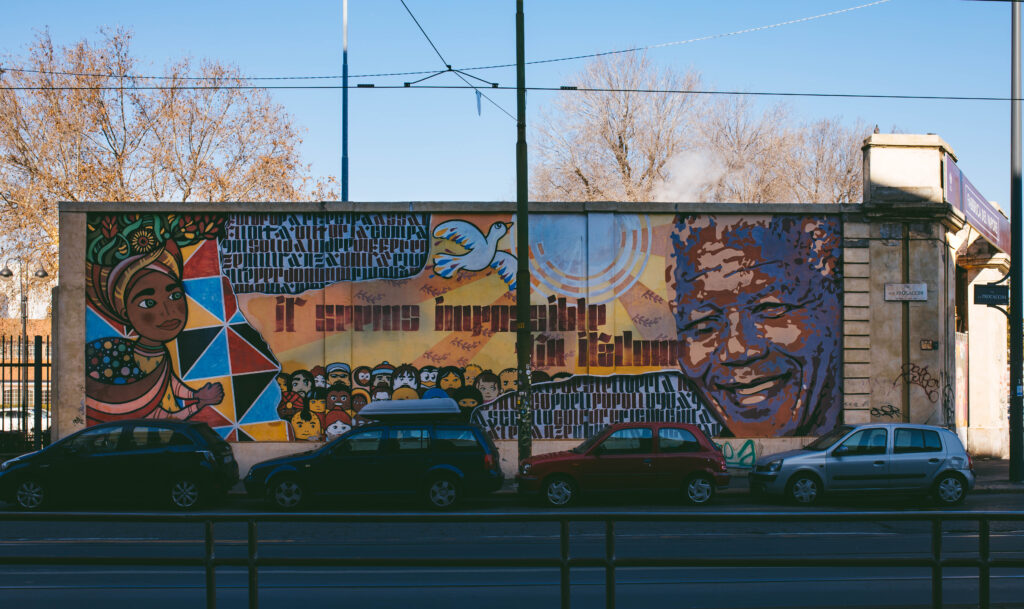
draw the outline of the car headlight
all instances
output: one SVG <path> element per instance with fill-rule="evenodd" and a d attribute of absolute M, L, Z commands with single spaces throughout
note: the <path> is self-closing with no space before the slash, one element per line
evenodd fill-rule
<path fill-rule="evenodd" d="M 531 464 L 527 463 L 523 463 L 520 467 L 520 474 L 523 475 L 527 475 L 530 471 L 532 467 Z"/>
<path fill-rule="evenodd" d="M 767 464 L 768 471 L 774 473 L 780 471 L 783 463 L 783 459 L 777 459 L 772 461 Z"/>
<path fill-rule="evenodd" d="M 10 467 L 15 461 L 16 460 L 9 460 L 1 463 L 0 464 L 0 471 L 4 471 Z"/>

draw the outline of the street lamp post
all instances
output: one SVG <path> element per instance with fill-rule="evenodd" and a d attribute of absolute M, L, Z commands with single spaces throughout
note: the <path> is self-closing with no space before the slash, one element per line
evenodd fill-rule
<path fill-rule="evenodd" d="M 7 260 L 4 267 L 0 272 L 0 277 L 7 279 L 13 277 L 14 273 L 9 266 L 13 262 L 17 262 L 19 266 L 19 285 L 21 305 L 21 317 L 22 323 L 20 365 L 22 370 L 21 396 L 22 416 L 22 429 L 27 429 L 28 393 L 28 370 L 29 360 L 28 356 L 27 323 L 28 295 L 26 291 L 27 271 L 27 266 L 23 260 L 16 260 L 12 258 Z M 40 426 L 41 412 L 36 412 L 34 418 L 36 422 L 34 433 L 37 445 L 41 432 Z M 33 275 L 37 278 L 44 278 L 49 275 L 41 263 Z"/>

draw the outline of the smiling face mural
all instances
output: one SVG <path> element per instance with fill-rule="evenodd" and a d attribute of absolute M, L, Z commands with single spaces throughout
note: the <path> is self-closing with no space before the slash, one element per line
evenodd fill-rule
<path fill-rule="evenodd" d="M 673 308 L 681 347 L 680 367 L 732 434 L 745 437 L 816 434 L 832 428 L 837 416 L 839 363 L 840 286 L 837 272 L 838 224 L 809 218 L 691 217 L 679 219 L 673 238 L 675 259 Z"/>
<path fill-rule="evenodd" d="M 581 438 L 601 425 L 619 421 L 664 420 L 696 423 L 709 434 L 759 437 L 813 433 L 836 420 L 840 406 L 839 388 L 832 383 L 840 363 L 839 327 L 838 220 L 821 217 L 779 216 L 753 218 L 606 213 L 537 215 L 532 221 L 529 255 L 516 251 L 512 214 L 336 213 L 185 215 L 161 214 L 88 214 L 87 404 L 90 423 L 125 417 L 166 415 L 206 421 L 231 442 L 317 438 L 362 421 L 356 412 L 368 399 L 456 396 L 467 418 L 484 426 L 497 440 L 515 438 L 515 271 L 524 258 L 531 266 L 535 438 Z"/>

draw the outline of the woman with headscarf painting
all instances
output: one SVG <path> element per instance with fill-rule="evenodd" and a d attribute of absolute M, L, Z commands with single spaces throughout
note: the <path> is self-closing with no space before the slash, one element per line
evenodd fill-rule
<path fill-rule="evenodd" d="M 88 424 L 126 418 L 190 418 L 206 406 L 219 404 L 225 395 L 221 383 L 208 383 L 197 389 L 187 386 L 174 372 L 166 344 L 176 338 L 186 325 L 188 310 L 182 283 L 182 259 L 179 247 L 215 237 L 222 223 L 220 219 L 169 214 L 122 214 L 104 216 L 96 226 L 90 223 L 87 238 L 86 269 L 86 291 L 89 304 L 109 320 L 124 325 L 126 337 L 116 336 L 90 341 L 86 346 L 86 403 Z"/>

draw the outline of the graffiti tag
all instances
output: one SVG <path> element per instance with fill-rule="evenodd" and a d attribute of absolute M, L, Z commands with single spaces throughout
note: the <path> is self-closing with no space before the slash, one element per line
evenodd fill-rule
<path fill-rule="evenodd" d="M 729 440 L 722 440 L 721 443 L 713 443 L 722 451 L 727 466 L 743 468 L 752 468 L 756 461 L 756 452 L 753 440 L 748 439 L 742 442 L 738 448 Z"/>
<path fill-rule="evenodd" d="M 909 363 L 902 366 L 900 375 L 893 381 L 893 386 L 895 386 L 904 380 L 910 384 L 921 387 L 930 401 L 935 404 L 939 396 L 940 381 L 932 375 L 927 366 L 921 366 L 913 363 Z"/>
<path fill-rule="evenodd" d="M 871 416 L 876 417 L 896 418 L 901 416 L 901 410 L 893 405 L 891 404 L 885 404 L 879 407 L 872 407 L 870 411 Z"/>

